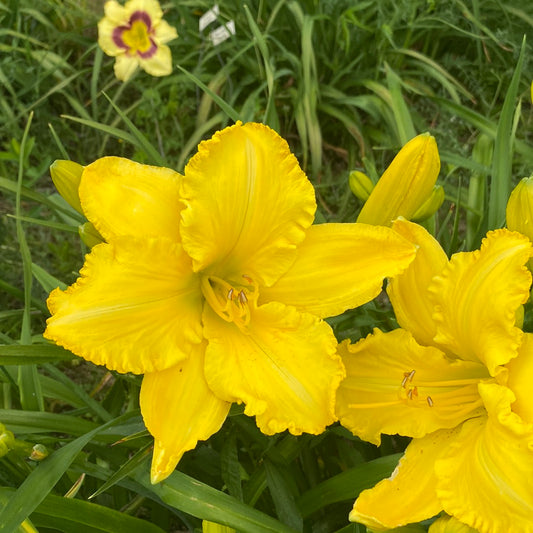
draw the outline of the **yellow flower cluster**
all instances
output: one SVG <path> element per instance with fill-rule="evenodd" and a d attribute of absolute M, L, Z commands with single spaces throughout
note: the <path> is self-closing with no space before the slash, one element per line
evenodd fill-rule
<path fill-rule="evenodd" d="M 489 232 L 478 250 L 447 256 L 437 241 L 421 226 L 406 219 L 428 216 L 443 202 L 435 186 L 440 164 L 435 140 L 427 134 L 416 137 L 402 149 L 375 187 L 359 174 L 352 174 L 351 188 L 367 200 L 356 223 L 313 224 L 316 207 L 314 190 L 285 141 L 267 125 L 236 123 L 201 143 L 182 174 L 170 169 L 143 165 L 118 157 L 104 157 L 85 167 L 68 162 L 55 162 L 51 172 L 62 196 L 87 218 L 94 240 L 77 282 L 65 290 L 55 289 L 47 300 L 51 315 L 44 336 L 88 360 L 116 371 L 144 374 L 139 401 L 145 424 L 155 440 L 151 477 L 155 484 L 170 475 L 184 453 L 219 430 L 233 402 L 242 403 L 264 433 L 318 434 L 336 420 L 362 439 L 379 445 L 382 434 L 397 434 L 413 438 L 393 475 L 358 497 L 349 518 L 376 530 L 391 529 L 446 513 L 429 531 L 533 532 L 533 405 L 529 399 L 533 375 L 533 334 L 523 332 L 517 318 L 530 293 L 531 275 L 526 265 L 532 256 L 529 181 L 522 182 L 509 200 L 508 228 Z M 338 343 L 326 319 L 366 303 L 378 295 L 388 277 L 387 291 L 400 328 L 386 333 L 378 330 L 356 343 Z M 129 14 L 130 28 L 121 30 L 121 42 L 129 44 L 145 30 Z"/>

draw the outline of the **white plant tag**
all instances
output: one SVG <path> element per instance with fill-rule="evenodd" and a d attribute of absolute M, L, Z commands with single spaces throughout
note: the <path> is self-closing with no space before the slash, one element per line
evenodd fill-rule
<path fill-rule="evenodd" d="M 209 37 L 214 46 L 216 46 L 228 39 L 230 36 L 235 34 L 235 24 L 233 20 L 229 20 L 226 24 L 221 26 L 210 32 Z"/>
<path fill-rule="evenodd" d="M 199 31 L 201 32 L 209 25 L 216 20 L 219 13 L 219 8 L 217 4 L 215 4 L 214 7 L 209 10 L 200 17 L 199 22 Z"/>

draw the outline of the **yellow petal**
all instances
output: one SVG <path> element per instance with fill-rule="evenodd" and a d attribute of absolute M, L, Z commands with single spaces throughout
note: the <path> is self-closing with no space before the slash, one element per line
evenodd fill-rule
<path fill-rule="evenodd" d="M 525 333 L 522 339 L 522 343 L 519 350 L 518 356 L 510 361 L 506 366 L 509 372 L 507 385 L 513 392 L 516 398 L 515 402 L 512 405 L 512 410 L 516 413 L 526 422 L 533 424 L 533 402 L 531 397 L 533 380 L 533 334 L 529 333 Z"/>
<path fill-rule="evenodd" d="M 334 421 L 334 396 L 339 383 L 344 376 L 344 370 L 340 359 L 335 352 L 336 342 L 330 327 L 324 322 L 311 315 L 299 313 L 294 309 L 277 303 L 271 303 L 252 310 L 249 326 L 241 331 L 234 323 L 225 322 L 207 306 L 204 316 L 204 332 L 209 342 L 206 352 L 205 372 L 209 386 L 217 396 L 231 402 L 246 403 L 245 415 L 256 416 L 258 427 L 266 434 L 273 434 L 287 429 L 295 435 L 305 432 L 316 434 L 321 433 L 327 425 Z"/>
<path fill-rule="evenodd" d="M 415 137 L 406 144 L 400 151 L 377 183 L 359 215 L 357 222 L 379 225 L 391 226 L 393 220 L 400 216 L 410 219 L 420 206 L 430 197 L 440 169 L 440 161 L 437 146 L 434 138 L 426 133 Z"/>
<path fill-rule="evenodd" d="M 296 260 L 286 273 L 270 288 L 262 288 L 260 294 L 260 302 L 276 301 L 296 307 L 300 311 L 307 312 L 322 317 L 334 316 L 368 302 L 382 291 L 384 277 L 397 275 L 413 260 L 416 251 L 414 246 L 388 228 L 361 224 L 322 224 L 309 227 L 305 241 L 298 247 Z"/>
<path fill-rule="evenodd" d="M 205 344 L 200 344 L 188 359 L 163 371 L 146 374 L 143 379 L 140 397 L 140 407 L 146 427 L 154 437 L 155 444 L 151 475 L 152 483 L 158 483 L 170 475 L 185 452 L 195 448 L 199 440 L 205 440 L 218 431 L 226 418 L 231 404 L 216 397 L 207 385 L 204 375 L 204 356 Z"/>
<path fill-rule="evenodd" d="M 137 56 L 131 56 L 123 52 L 116 56 L 114 67 L 114 72 L 116 77 L 120 80 L 125 82 L 130 79 L 139 67 L 139 61 Z"/>
<path fill-rule="evenodd" d="M 464 359 L 484 362 L 493 376 L 497 366 L 504 364 L 516 356 L 522 333 L 515 325 L 517 308 L 528 300 L 531 281 L 531 275 L 525 266 L 531 254 L 531 242 L 523 235 L 505 230 L 497 230 L 488 233 L 479 251 L 454 254 L 440 276 L 435 277 L 429 289 L 431 293 L 435 311 L 433 316 L 436 323 L 438 332 L 434 340 L 446 349 Z"/>
<path fill-rule="evenodd" d="M 184 248 L 192 258 L 195 272 L 211 266 L 219 278 L 247 275 L 261 285 L 270 285 L 282 275 L 294 260 L 296 246 L 305 238 L 305 230 L 311 225 L 316 207 L 313 188 L 284 140 L 271 129 L 264 125 L 252 123 L 244 124 L 238 123 L 215 134 L 211 140 L 202 142 L 197 153 L 186 166 L 182 194 L 187 207 L 182 213 L 181 231 Z"/>
<path fill-rule="evenodd" d="M 437 240 L 432 237 L 422 226 L 400 219 L 393 223 L 393 229 L 405 238 L 418 247 L 415 259 L 404 272 L 390 280 L 387 289 L 399 325 L 411 332 L 417 341 L 423 345 L 434 345 L 433 338 L 436 333 L 436 325 L 432 319 L 433 307 L 428 290 L 429 285 L 433 277 L 441 272 L 448 261 L 447 257 Z"/>
<path fill-rule="evenodd" d="M 98 44 L 105 54 L 114 57 L 124 53 L 125 49 L 117 45 L 117 44 L 113 38 L 113 33 L 120 23 L 118 23 L 106 17 L 98 22 Z"/>
<path fill-rule="evenodd" d="M 496 384 L 480 385 L 480 391 L 487 405 L 488 417 L 476 418 L 463 423 L 461 434 L 448 448 L 446 454 L 436 463 L 435 468 L 438 478 L 437 493 L 445 511 L 482 533 L 533 533 L 533 429 L 531 424 L 524 424 L 510 411 L 510 404 L 514 397 L 510 389 Z"/>
<path fill-rule="evenodd" d="M 181 176 L 171 169 L 140 164 L 124 158 L 114 157 L 104 157 L 85 167 L 81 180 L 80 195 L 82 206 L 87 217 L 106 240 L 121 235 L 164 237 L 179 242 L 180 211 L 182 207 L 179 198 L 179 183 Z"/>
<path fill-rule="evenodd" d="M 83 358 L 121 372 L 145 373 L 170 367 L 188 357 L 193 345 L 202 341 L 201 312 L 203 301 L 197 277 L 192 271 L 190 261 L 179 245 L 164 239 L 139 239 L 125 237 L 116 239 L 112 244 L 101 244 L 94 247 L 86 259 L 77 282 L 65 291 L 55 289 L 50 295 L 47 303 L 52 315 L 48 320 L 45 336 Z"/>
<path fill-rule="evenodd" d="M 485 412 L 478 391 L 478 382 L 489 377 L 486 367 L 482 364 L 457 360 L 452 361 L 436 348 L 419 346 L 409 333 L 401 328 L 385 334 L 376 329 L 373 334 L 353 345 L 343 342 L 338 349 L 345 365 L 347 376 L 341 384 L 337 393 L 336 413 L 342 425 L 361 438 L 379 445 L 381 434 L 397 434 L 413 437 L 421 437 L 438 429 L 454 427 L 469 417 Z"/>
<path fill-rule="evenodd" d="M 172 70 L 172 58 L 170 48 L 165 45 L 158 45 L 155 54 L 149 58 L 144 59 L 139 57 L 139 64 L 147 73 L 153 76 L 165 76 L 171 74 Z"/>
<path fill-rule="evenodd" d="M 363 523 L 374 530 L 382 530 L 401 526 L 430 518 L 440 512 L 442 508 L 436 494 L 437 479 L 434 472 L 435 461 L 445 452 L 447 447 L 455 438 L 458 429 L 438 430 L 420 439 L 414 439 L 408 446 L 396 469 L 389 478 L 382 481 L 371 489 L 362 492 L 356 501 L 349 517 L 350 521 Z"/>
<path fill-rule="evenodd" d="M 528 178 L 523 178 L 514 189 L 511 194 L 507 204 L 506 213 L 507 226 L 510 230 L 520 232 L 527 236 L 533 241 L 533 177 Z"/>
<path fill-rule="evenodd" d="M 178 37 L 176 29 L 168 24 L 166 21 L 161 20 L 154 29 L 154 38 L 158 44 L 163 44 L 168 42 Z"/>
<path fill-rule="evenodd" d="M 129 14 L 124 6 L 120 5 L 116 0 L 109 0 L 105 2 L 104 7 L 105 18 L 109 19 L 113 23 L 116 25 L 120 25 L 126 23 L 129 18 Z"/>
<path fill-rule="evenodd" d="M 127 13 L 128 20 L 130 16 L 137 11 L 142 11 L 148 14 L 151 20 L 152 25 L 158 24 L 163 15 L 159 2 L 156 0 L 129 0 L 125 3 L 124 8 Z"/>
<path fill-rule="evenodd" d="M 455 518 L 447 515 L 443 515 L 436 520 L 429 528 L 428 533 L 478 533 L 478 532 Z"/>

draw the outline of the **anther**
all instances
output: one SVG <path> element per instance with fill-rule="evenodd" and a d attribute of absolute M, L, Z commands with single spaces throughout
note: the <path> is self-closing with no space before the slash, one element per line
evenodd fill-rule
<path fill-rule="evenodd" d="M 239 293 L 238 297 L 241 304 L 246 304 L 248 300 L 247 299 L 246 295 L 245 295 L 244 291 L 241 290 Z"/>
<path fill-rule="evenodd" d="M 248 276 L 244 274 L 241 276 L 250 284 L 254 283 L 253 282 L 252 278 L 251 278 Z"/>
<path fill-rule="evenodd" d="M 408 378 L 411 383 L 415 374 L 416 370 L 412 370 L 408 375 Z"/>
<path fill-rule="evenodd" d="M 413 389 L 409 389 L 409 391 L 407 393 L 408 399 L 411 400 L 412 400 L 413 394 Z"/>
<path fill-rule="evenodd" d="M 234 289 L 232 288 L 230 288 L 228 292 L 228 295 L 227 296 L 228 300 L 232 300 L 233 299 L 233 295 Z"/>
<path fill-rule="evenodd" d="M 429 407 L 433 407 L 433 401 L 431 397 L 429 396 L 427 396 L 426 399 L 429 406 Z"/>

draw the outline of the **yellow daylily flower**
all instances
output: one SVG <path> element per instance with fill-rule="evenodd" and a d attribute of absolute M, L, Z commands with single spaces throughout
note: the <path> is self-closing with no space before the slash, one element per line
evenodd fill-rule
<path fill-rule="evenodd" d="M 68 160 L 55 160 L 50 167 L 50 174 L 53 182 L 58 192 L 68 204 L 81 214 L 84 214 L 80 203 L 78 190 L 84 167 L 76 162 Z"/>
<path fill-rule="evenodd" d="M 114 69 L 116 77 L 120 80 L 125 81 L 131 77 L 139 66 L 152 76 L 166 76 L 172 72 L 172 60 L 170 48 L 164 44 L 178 37 L 175 29 L 162 19 L 163 13 L 157 0 L 128 0 L 123 7 L 115 0 L 108 0 L 104 6 L 105 17 L 98 22 L 98 43 L 102 50 L 108 55 L 116 58 Z"/>
<path fill-rule="evenodd" d="M 356 222 L 378 225 L 390 226 L 395 219 L 401 216 L 407 219 L 411 219 L 422 205 L 432 196 L 435 183 L 440 170 L 440 160 L 435 139 L 427 133 L 415 137 L 405 144 L 381 177 L 365 203 L 358 217 Z"/>
<path fill-rule="evenodd" d="M 335 391 L 345 374 L 331 327 L 322 319 L 365 303 L 380 293 L 383 279 L 403 271 L 415 256 L 415 246 L 391 229 L 360 224 L 312 224 L 316 207 L 314 190 L 285 141 L 271 129 L 261 124 L 239 122 L 201 143 L 182 175 L 169 169 L 143 165 L 115 157 L 102 158 L 84 168 L 78 192 L 84 213 L 106 242 L 92 247 L 76 283 L 64 291 L 54 290 L 47 301 L 51 314 L 44 336 L 90 361 L 118 371 L 144 374 L 139 404 L 147 427 L 155 439 L 151 481 L 157 482 L 169 475 L 185 452 L 218 431 L 232 402 L 244 403 L 246 415 L 255 416 L 259 428 L 267 435 L 282 431 L 317 434 L 336 419 L 334 412 Z"/>
<path fill-rule="evenodd" d="M 523 332 L 516 324 L 519 309 L 528 299 L 532 276 L 525 266 L 532 254 L 532 245 L 524 235 L 504 229 L 489 232 L 479 250 L 454 254 L 449 260 L 436 240 L 422 226 L 400 219 L 392 228 L 418 246 L 417 256 L 405 272 L 391 280 L 387 290 L 401 328 L 385 333 L 378 330 L 356 344 L 343 343 L 338 347 L 348 373 L 338 390 L 336 410 L 340 423 L 362 438 L 379 445 L 381 433 L 406 435 L 413 438 L 394 473 L 371 489 L 362 492 L 354 504 L 350 519 L 367 525 L 376 531 L 398 527 L 430 518 L 442 511 L 481 533 L 513 532 L 532 533 L 533 528 L 533 404 L 530 399 L 533 382 L 533 334 Z"/>

